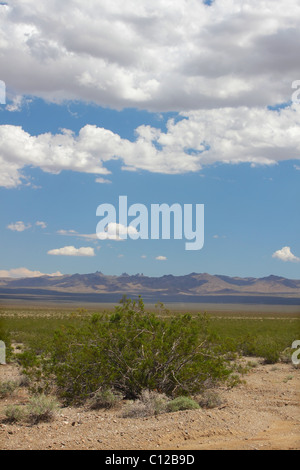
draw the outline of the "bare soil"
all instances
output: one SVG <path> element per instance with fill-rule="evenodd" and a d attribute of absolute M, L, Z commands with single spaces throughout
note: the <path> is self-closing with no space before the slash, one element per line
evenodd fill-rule
<path fill-rule="evenodd" d="M 222 388 L 217 391 L 223 400 L 219 408 L 194 410 L 163 414 L 156 417 L 142 418 L 122 418 L 121 413 L 122 409 L 92 411 L 85 408 L 61 408 L 53 422 L 31 425 L 27 423 L 17 424 L 8 424 L 5 420 L 5 407 L 11 404 L 22 405 L 28 402 L 28 393 L 26 388 L 19 388 L 10 397 L 0 400 L 0 450 L 89 450 L 210 450 L 296 450 L 300 449 L 299 370 L 290 364 L 265 365 L 260 363 L 245 376 L 246 383 L 231 389 Z M 18 379 L 19 372 L 15 365 L 0 366 L 0 381 Z"/>

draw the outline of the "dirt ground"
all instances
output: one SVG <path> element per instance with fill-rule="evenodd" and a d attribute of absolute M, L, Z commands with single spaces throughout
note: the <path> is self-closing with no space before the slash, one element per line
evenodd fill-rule
<path fill-rule="evenodd" d="M 26 388 L 17 389 L 10 398 L 0 399 L 0 450 L 89 450 L 211 450 L 300 450 L 300 419 L 299 400 L 300 396 L 299 379 L 300 369 L 295 369 L 292 364 L 264 365 L 260 363 L 245 376 L 246 383 L 231 389 L 222 388 L 218 392 L 222 399 L 222 404 L 219 408 L 194 410 L 163 414 L 156 417 L 144 418 L 121 418 L 121 409 L 106 411 L 91 411 L 84 408 L 62 408 L 53 422 L 34 425 L 24 424 L 8 424 L 5 420 L 4 409 L 11 404 L 26 404 L 28 397 Z M 0 366 L 0 381 L 16 379 L 19 373 L 14 365 Z"/>

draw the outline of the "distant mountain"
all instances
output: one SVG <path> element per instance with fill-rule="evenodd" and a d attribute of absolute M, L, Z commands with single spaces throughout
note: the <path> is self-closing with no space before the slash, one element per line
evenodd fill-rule
<path fill-rule="evenodd" d="M 82 274 L 66 275 L 58 277 L 43 276 L 38 278 L 12 279 L 4 278 L 0 279 L 0 299 L 27 299 L 38 296 L 40 300 L 56 298 L 70 300 L 82 299 L 93 302 L 102 302 L 117 301 L 125 294 L 135 299 L 139 294 L 148 301 L 181 302 L 210 302 L 273 303 L 286 303 L 300 305 L 300 280 L 292 280 L 272 275 L 264 278 L 244 278 L 221 275 L 200 274 L 194 273 L 181 276 L 165 275 L 161 277 L 149 277 L 141 274 L 129 275 L 125 273 L 120 276 L 109 276 L 98 272 L 90 274 Z"/>

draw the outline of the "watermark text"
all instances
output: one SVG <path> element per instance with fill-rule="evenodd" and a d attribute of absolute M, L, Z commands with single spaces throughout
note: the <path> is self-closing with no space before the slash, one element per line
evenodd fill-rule
<path fill-rule="evenodd" d="M 292 349 L 296 349 L 296 351 L 292 354 L 292 363 L 295 365 L 299 365 L 300 363 L 300 358 L 299 360 L 300 352 L 300 340 L 295 340 L 292 345 Z M 297 349 L 295 348 L 299 348 Z"/>
<path fill-rule="evenodd" d="M 4 342 L 2 341 L 0 341 L 0 365 L 5 365 L 6 363 L 6 346 Z"/>
<path fill-rule="evenodd" d="M 128 207 L 128 200 L 127 196 L 120 196 L 118 212 L 113 204 L 102 204 L 98 206 L 96 213 L 97 217 L 102 217 L 96 228 L 97 237 L 101 240 L 113 239 L 118 240 L 125 240 L 129 238 L 133 240 L 143 239 L 160 240 L 168 240 L 172 239 L 176 240 L 186 239 L 185 250 L 199 250 L 203 248 L 204 244 L 204 204 L 186 204 L 182 205 L 175 203 L 171 206 L 167 204 L 151 204 L 150 210 L 143 204 L 134 204 Z"/>
<path fill-rule="evenodd" d="M 4 104 L 5 106 L 6 102 L 6 86 L 4 81 L 0 80 L 0 104 Z"/>

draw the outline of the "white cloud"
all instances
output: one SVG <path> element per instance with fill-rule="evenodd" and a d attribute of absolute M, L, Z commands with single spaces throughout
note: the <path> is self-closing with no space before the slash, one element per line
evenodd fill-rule
<path fill-rule="evenodd" d="M 300 105 L 293 105 L 279 111 L 245 107 L 216 109 L 181 113 L 181 119 L 178 123 L 171 119 L 167 122 L 167 132 L 144 125 L 136 128 L 136 139 L 133 143 L 108 130 L 91 125 L 87 125 L 81 129 L 78 136 L 67 130 L 55 135 L 49 133 L 36 136 L 32 136 L 19 127 L 8 125 L 0 126 L 0 162 L 1 168 L 0 185 L 7 188 L 18 186 L 22 181 L 22 170 L 25 166 L 40 167 L 43 171 L 56 174 L 64 170 L 70 170 L 84 173 L 109 174 L 109 170 L 105 167 L 106 163 L 119 158 L 123 163 L 123 169 L 139 169 L 157 173 L 176 174 L 199 171 L 202 167 L 216 163 L 237 163 L 246 162 L 256 165 L 274 164 L 279 161 L 293 159 L 300 160 Z"/>
<path fill-rule="evenodd" d="M 69 236 L 77 236 L 78 234 L 78 232 L 74 230 L 60 230 L 56 232 L 60 235 Z"/>
<path fill-rule="evenodd" d="M 37 226 L 41 228 L 41 229 L 45 229 L 47 228 L 47 224 L 45 222 L 41 221 L 38 221 L 34 224 Z"/>
<path fill-rule="evenodd" d="M 75 237 L 84 239 L 89 240 L 98 240 L 97 234 L 81 234 L 74 230 L 60 230 L 56 232 L 59 233 L 57 234 L 64 236 Z"/>
<path fill-rule="evenodd" d="M 78 249 L 73 246 L 67 246 L 59 249 L 55 249 L 48 251 L 48 255 L 61 256 L 66 256 L 85 257 L 91 257 L 95 256 L 95 253 L 94 248 L 88 247 L 82 247 Z"/>
<path fill-rule="evenodd" d="M 9 224 L 6 228 L 12 231 L 22 232 L 31 228 L 31 224 L 25 224 L 25 223 L 21 221 L 17 221 L 19 222 Z"/>
<path fill-rule="evenodd" d="M 182 1 L 156 0 L 145 2 L 138 0 L 103 0 L 100 7 L 98 0 L 86 0 L 84 11 L 80 0 L 64 0 L 61 4 L 57 15 L 57 2 L 37 2 L 33 0 L 10 0 L 9 5 L 1 5 L 1 61 L 6 64 L 1 72 L 5 81 L 19 94 L 34 95 L 57 102 L 66 99 L 79 99 L 115 108 L 134 107 L 158 111 L 244 105 L 252 106 L 271 104 L 285 101 L 290 94 L 290 85 L 284 77 L 298 78 L 298 51 L 296 45 L 300 39 L 299 21 L 300 7 L 298 0 L 268 0 L 261 2 L 250 0 L 217 0 L 209 7 L 199 0 Z"/>
<path fill-rule="evenodd" d="M 138 235 L 138 232 L 135 227 L 131 226 L 125 227 L 124 225 L 116 223 L 109 223 L 106 228 L 104 232 L 101 232 L 97 233 L 97 235 L 98 239 L 103 240 L 109 240 L 120 241 L 124 240 L 124 237 L 127 237 Z"/>
<path fill-rule="evenodd" d="M 94 126 L 87 126 L 80 130 L 79 136 L 74 136 L 72 132 L 67 130 L 62 130 L 62 133 L 55 135 L 49 133 L 36 136 L 32 136 L 26 132 L 20 127 L 8 125 L 0 126 L 0 164 L 1 168 L 0 181 L 0 185 L 8 188 L 18 186 L 22 181 L 22 175 L 21 170 L 26 166 L 38 167 L 46 172 L 57 174 L 64 170 L 71 170 L 85 173 L 106 174 L 110 172 L 103 166 L 103 162 L 114 159 L 114 152 L 118 145 L 120 137 L 104 129 L 98 129 Z"/>
<path fill-rule="evenodd" d="M 101 184 L 111 184 L 112 182 L 110 180 L 102 178 L 98 177 L 100 178 L 96 178 L 95 182 Z"/>
<path fill-rule="evenodd" d="M 17 221 L 19 222 L 9 224 L 6 228 L 12 231 L 22 232 L 31 228 L 32 226 L 30 223 L 26 224 L 22 221 Z M 45 229 L 47 228 L 47 224 L 45 222 L 41 221 L 37 221 L 36 223 L 35 221 L 35 226 L 42 228 L 40 229 Z"/>
<path fill-rule="evenodd" d="M 156 260 L 161 261 L 166 261 L 167 259 L 167 257 L 163 256 L 159 256 L 155 258 Z"/>
<path fill-rule="evenodd" d="M 11 278 L 29 278 L 45 276 L 50 276 L 52 277 L 61 276 L 63 275 L 59 272 L 48 274 L 41 273 L 40 271 L 32 271 L 26 268 L 15 268 L 17 269 L 4 270 L 0 270 L 0 278 L 6 278 L 4 277 Z"/>
<path fill-rule="evenodd" d="M 12 100 L 11 103 L 7 105 L 5 109 L 10 112 L 19 112 L 22 110 L 23 106 L 28 104 L 32 101 L 20 95 L 16 95 Z"/>
<path fill-rule="evenodd" d="M 217 0 L 209 7 L 199 0 L 174 0 L 170 9 L 170 0 L 154 0 L 150 3 L 137 0 L 102 1 L 100 9 L 98 0 L 86 0 L 83 13 L 81 0 L 63 0 L 58 16 L 56 2 L 38 2 L 31 0 L 10 0 L 9 5 L 0 5 L 1 44 L 1 61 L 6 64 L 1 77 L 16 92 L 10 110 L 18 110 L 28 96 L 37 96 L 58 103 L 68 100 L 82 100 L 117 109 L 132 107 L 158 112 L 182 110 L 179 122 L 169 120 L 166 133 L 150 126 L 141 126 L 136 129 L 136 140 L 132 142 L 109 130 L 90 125 L 83 127 L 77 136 L 69 130 L 63 130 L 58 134 L 31 135 L 20 127 L 9 125 L 0 126 L 0 187 L 13 188 L 21 184 L 24 178 L 22 172 L 25 167 L 34 167 L 55 174 L 68 170 L 97 175 L 96 182 L 106 184 L 111 181 L 104 177 L 110 174 L 106 163 L 120 158 L 123 171 L 143 170 L 157 173 L 174 174 L 199 171 L 203 167 L 217 162 L 228 163 L 273 164 L 279 161 L 300 158 L 300 105 L 295 104 L 278 112 L 269 110 L 266 106 L 291 101 L 293 80 L 298 77 L 298 49 L 294 46 L 300 42 L 300 5 L 298 0 L 267 0 L 259 3 L 252 0 Z"/>
<path fill-rule="evenodd" d="M 300 262 L 300 258 L 296 256 L 291 252 L 291 248 L 287 246 L 279 250 L 274 253 L 273 253 L 272 257 L 275 258 L 279 259 L 285 262 Z"/>

